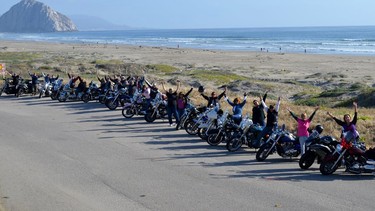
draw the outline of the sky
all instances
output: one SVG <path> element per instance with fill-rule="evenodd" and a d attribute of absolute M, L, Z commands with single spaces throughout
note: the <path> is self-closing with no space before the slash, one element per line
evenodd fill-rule
<path fill-rule="evenodd" d="M 68 16 L 73 15 L 84 15 L 100 17 L 115 24 L 136 27 L 167 29 L 208 28 L 271 27 L 292 27 L 315 26 L 354 26 L 375 25 L 375 0 L 38 0 L 48 5 L 57 11 Z M 1 0 L 0 15 L 4 13 L 21 0 Z"/>

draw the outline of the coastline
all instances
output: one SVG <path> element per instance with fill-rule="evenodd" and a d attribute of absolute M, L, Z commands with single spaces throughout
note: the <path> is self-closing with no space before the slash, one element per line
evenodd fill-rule
<path fill-rule="evenodd" d="M 373 67 L 375 66 L 375 56 L 310 54 L 306 53 L 301 54 L 295 53 L 278 53 L 255 51 L 231 51 L 207 50 L 183 48 L 155 47 L 126 45 L 100 44 L 80 44 L 65 43 L 61 42 L 57 43 L 30 41 L 8 41 L 0 40 L 0 52 L 39 52 L 62 57 L 70 56 L 87 60 L 103 59 L 104 60 L 119 60 L 125 63 L 135 63 L 144 65 L 153 64 L 164 64 L 173 66 L 183 70 L 189 68 L 215 70 L 219 69 L 258 79 L 266 78 L 271 80 L 286 79 L 294 80 L 298 81 L 302 80 L 335 80 L 353 83 L 364 83 L 371 86 L 374 81 Z"/>

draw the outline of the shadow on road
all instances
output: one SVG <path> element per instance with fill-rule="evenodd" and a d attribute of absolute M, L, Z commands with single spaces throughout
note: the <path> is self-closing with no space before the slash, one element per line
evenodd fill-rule
<path fill-rule="evenodd" d="M 189 162 L 189 165 L 198 165 L 206 168 L 229 167 L 241 167 L 240 169 L 246 168 L 249 170 L 228 170 L 228 174 L 210 174 L 214 178 L 259 178 L 272 181 L 289 181 L 293 182 L 310 181 L 318 181 L 327 182 L 335 180 L 349 181 L 354 180 L 374 180 L 373 174 L 354 175 L 349 173 L 343 172 L 343 169 L 338 169 L 333 175 L 325 176 L 321 175 L 319 169 L 313 166 L 310 170 L 301 170 L 298 165 L 298 158 L 289 159 L 274 157 L 269 157 L 265 162 L 258 162 L 254 159 L 256 150 L 247 148 L 244 145 L 238 152 L 230 152 L 226 150 L 224 143 L 214 147 L 209 145 L 198 137 L 189 135 L 183 131 L 176 131 L 174 127 L 168 127 L 168 120 L 157 120 L 152 123 L 147 123 L 142 116 L 135 116 L 132 118 L 123 118 L 120 108 L 112 111 L 108 109 L 105 105 L 95 102 L 84 103 L 79 101 L 73 102 L 70 101 L 62 103 L 45 98 L 40 99 L 33 96 L 28 96 L 17 98 L 10 96 L 1 96 L 30 106 L 35 106 L 46 105 L 54 107 L 66 109 L 69 115 L 82 115 L 78 117 L 79 122 L 94 123 L 99 123 L 100 127 L 84 129 L 82 132 L 91 131 L 99 133 L 98 140 L 104 140 L 118 138 L 137 138 L 142 137 L 146 139 L 143 144 L 155 146 L 156 149 L 168 152 L 165 157 L 154 158 L 161 161 L 181 159 L 197 159 L 197 161 Z M 209 163 L 200 161 L 199 158 L 232 158 L 234 157 L 240 158 L 236 161 L 225 159 Z M 289 165 L 286 167 L 280 167 L 282 163 Z M 250 169 L 253 165 L 257 169 Z M 263 166 L 264 168 L 258 169 Z"/>

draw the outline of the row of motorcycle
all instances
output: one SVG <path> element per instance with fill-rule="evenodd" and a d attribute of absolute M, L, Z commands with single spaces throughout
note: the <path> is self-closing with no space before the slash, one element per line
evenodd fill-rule
<path fill-rule="evenodd" d="M 176 130 L 184 130 L 189 134 L 198 136 L 212 146 L 217 146 L 222 143 L 225 143 L 226 149 L 231 152 L 235 152 L 245 145 L 250 148 L 256 149 L 256 161 L 264 161 L 272 154 L 277 154 L 284 158 L 300 157 L 301 151 L 300 144 L 298 138 L 285 129 L 285 124 L 280 127 L 275 127 L 271 134 L 261 137 L 260 144 L 255 143 L 264 127 L 253 123 L 249 115 L 245 115 L 240 121 L 234 120 L 227 110 L 223 111 L 218 106 L 206 107 L 197 107 L 189 103 L 176 126 Z M 344 167 L 345 171 L 356 174 L 367 173 L 375 173 L 375 149 L 366 150 L 365 144 L 357 140 L 353 132 L 343 132 L 340 141 L 331 136 L 322 136 L 323 128 L 321 125 L 317 125 L 311 132 L 306 142 L 306 150 L 299 160 L 299 165 L 301 169 L 309 169 L 316 161 L 320 166 L 320 172 L 324 175 L 328 175 L 333 173 L 340 167 Z M 158 119 L 167 119 L 166 98 L 160 92 L 148 103 L 144 98 L 140 90 L 136 90 L 133 95 L 129 95 L 127 88 L 116 89 L 118 88 L 101 90 L 95 83 L 91 82 L 87 87 L 82 84 L 78 84 L 79 91 L 71 87 L 69 83 L 64 85 L 60 78 L 52 83 L 45 84 L 39 87 L 39 97 L 47 96 L 54 100 L 62 102 L 69 100 L 82 100 L 83 102 L 96 101 L 105 104 L 108 109 L 114 110 L 122 105 L 122 115 L 126 118 L 131 118 L 134 116 L 144 116 L 145 121 L 151 123 Z M 9 94 L 10 87 L 8 80 L 0 91 Z"/>
<path fill-rule="evenodd" d="M 277 154 L 284 158 L 298 157 L 301 153 L 300 143 L 297 137 L 285 129 L 285 124 L 280 127 L 275 127 L 272 133 L 261 138 L 261 144 L 259 149 L 255 141 L 263 129 L 263 127 L 253 123 L 249 115 L 244 116 L 240 122 L 234 120 L 228 111 L 221 110 L 217 107 L 200 107 L 198 108 L 191 104 L 189 104 L 176 127 L 177 130 L 184 129 L 189 135 L 197 135 L 211 146 L 216 146 L 225 142 L 226 149 L 231 152 L 237 151 L 244 145 L 250 148 L 257 149 L 256 156 L 256 161 L 263 161 L 267 159 L 270 154 Z M 299 165 L 301 169 L 309 169 L 316 161 L 320 166 L 320 172 L 324 175 L 329 175 L 333 173 L 340 167 L 344 167 L 345 171 L 356 174 L 367 173 L 375 173 L 375 149 L 366 150 L 365 144 L 357 139 L 354 132 L 349 131 L 342 134 L 342 137 L 338 140 L 331 136 L 322 136 L 323 128 L 321 125 L 317 125 L 311 132 L 306 142 L 306 150 L 299 160 Z M 157 100 L 158 103 L 152 103 L 151 111 L 157 111 L 158 106 L 163 105 L 162 101 Z M 122 112 L 125 117 L 130 118 L 125 113 L 137 113 L 135 112 L 129 112 L 130 104 L 124 107 Z"/>

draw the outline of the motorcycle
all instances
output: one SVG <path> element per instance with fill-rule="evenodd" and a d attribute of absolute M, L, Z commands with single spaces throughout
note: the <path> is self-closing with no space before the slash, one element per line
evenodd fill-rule
<path fill-rule="evenodd" d="M 176 130 L 185 129 L 185 123 L 190 120 L 192 119 L 195 114 L 196 109 L 194 105 L 190 103 L 188 103 L 188 105 L 185 109 L 185 110 L 184 114 L 180 117 L 180 121 L 178 122 L 176 126 Z"/>
<path fill-rule="evenodd" d="M 120 104 L 123 105 L 130 100 L 130 98 L 127 94 L 127 89 L 125 88 L 121 88 L 113 93 L 113 96 L 109 95 L 106 99 L 105 101 L 105 105 L 106 105 L 108 109 L 113 110 L 115 110 Z"/>
<path fill-rule="evenodd" d="M 69 99 L 70 100 L 76 101 L 78 100 L 82 100 L 83 92 L 84 89 L 81 90 L 83 91 L 76 93 L 74 92 L 77 91 L 73 88 L 71 88 L 71 83 L 67 83 L 59 93 L 59 94 L 57 98 L 59 102 L 64 102 Z"/>
<path fill-rule="evenodd" d="M 320 164 L 325 156 L 332 153 L 335 149 L 336 145 L 339 144 L 334 137 L 330 136 L 320 136 L 321 132 L 323 131 L 323 127 L 319 125 L 317 125 L 310 135 L 306 141 L 306 149 L 305 154 L 302 155 L 299 161 L 299 165 L 301 169 L 308 169 L 317 159 L 317 163 Z"/>
<path fill-rule="evenodd" d="M 292 134 L 285 130 L 285 126 L 284 124 L 280 130 L 280 128 L 276 128 L 271 134 L 264 144 L 262 144 L 256 154 L 256 160 L 259 161 L 264 161 L 269 155 L 275 153 L 276 151 L 278 155 L 282 157 L 298 157 L 300 154 L 300 145 L 298 139 Z"/>
<path fill-rule="evenodd" d="M 40 85 L 39 88 L 39 98 L 42 98 L 44 96 L 48 97 L 50 96 L 52 92 L 53 84 L 48 82 L 48 83 L 43 84 L 45 85 Z"/>
<path fill-rule="evenodd" d="M 186 132 L 191 135 L 197 135 L 199 130 L 199 125 L 206 123 L 208 120 L 207 114 L 213 110 L 213 108 L 211 108 L 201 107 L 191 112 L 190 117 L 185 122 L 184 127 Z"/>
<path fill-rule="evenodd" d="M 88 88 L 85 90 L 82 96 L 82 99 L 84 103 L 87 103 L 92 100 L 99 100 L 100 92 L 100 90 L 97 84 L 93 83 L 93 81 L 91 81 Z"/>
<path fill-rule="evenodd" d="M 144 99 L 141 93 L 137 91 L 134 95 L 133 98 L 130 99 L 130 102 L 125 103 L 123 108 L 122 111 L 122 115 L 126 118 L 131 118 L 135 115 L 141 115 L 145 104 Z"/>
<path fill-rule="evenodd" d="M 252 142 L 262 130 L 262 129 L 263 128 L 258 125 L 254 125 L 252 121 L 247 114 L 242 120 L 239 126 L 239 130 L 240 135 L 232 138 L 233 139 L 228 140 L 226 146 L 227 150 L 231 152 L 237 151 L 243 144 L 247 144 L 251 149 L 252 147 Z"/>
<path fill-rule="evenodd" d="M 16 97 L 20 97 L 25 94 L 31 94 L 33 93 L 32 89 L 32 85 L 30 80 L 26 80 L 21 78 L 19 82 L 16 86 L 17 94 L 16 92 Z"/>
<path fill-rule="evenodd" d="M 61 90 L 62 92 L 63 86 L 64 88 L 63 83 L 63 79 L 59 79 L 57 80 L 52 83 L 52 87 L 50 96 L 52 100 L 56 100 L 58 97 Z"/>
<path fill-rule="evenodd" d="M 219 118 L 223 115 L 223 111 L 221 109 L 220 111 L 218 107 L 211 110 L 211 111 L 207 113 L 207 121 L 204 122 L 198 126 L 198 130 L 197 133 L 200 138 L 207 141 L 208 136 L 208 132 L 209 130 L 217 128 L 218 118 Z M 226 115 L 228 115 L 228 112 L 226 112 Z"/>
<path fill-rule="evenodd" d="M 332 153 L 327 155 L 323 160 L 320 165 L 320 172 L 324 175 L 329 175 L 333 173 L 341 166 L 345 166 L 345 171 L 356 174 L 367 173 L 375 173 L 375 161 L 368 158 L 365 144 L 356 141 L 356 137 L 354 133 L 350 131 L 342 133 L 341 143 L 337 145 L 335 151 Z"/>
<path fill-rule="evenodd" d="M 16 96 L 18 92 L 18 91 L 16 87 L 17 85 L 18 84 L 14 85 L 12 80 L 8 78 L 6 78 L 5 80 L 4 78 L 4 83 L 2 88 L 0 90 L 0 95 L 1 97 L 2 93 L 5 93 L 9 95 L 10 94 L 14 94 Z"/>
<path fill-rule="evenodd" d="M 150 123 L 155 121 L 157 119 L 167 119 L 168 114 L 167 116 L 166 102 L 162 97 L 161 93 L 158 93 L 154 100 L 151 101 L 151 106 L 146 112 L 146 113 L 144 117 L 146 121 Z"/>
<path fill-rule="evenodd" d="M 217 128 L 208 130 L 207 133 L 208 134 L 207 143 L 212 146 L 216 146 L 223 142 L 230 139 L 233 135 L 233 131 L 238 128 L 234 123 L 232 119 L 229 115 L 227 111 L 218 117 L 217 122 Z"/>

